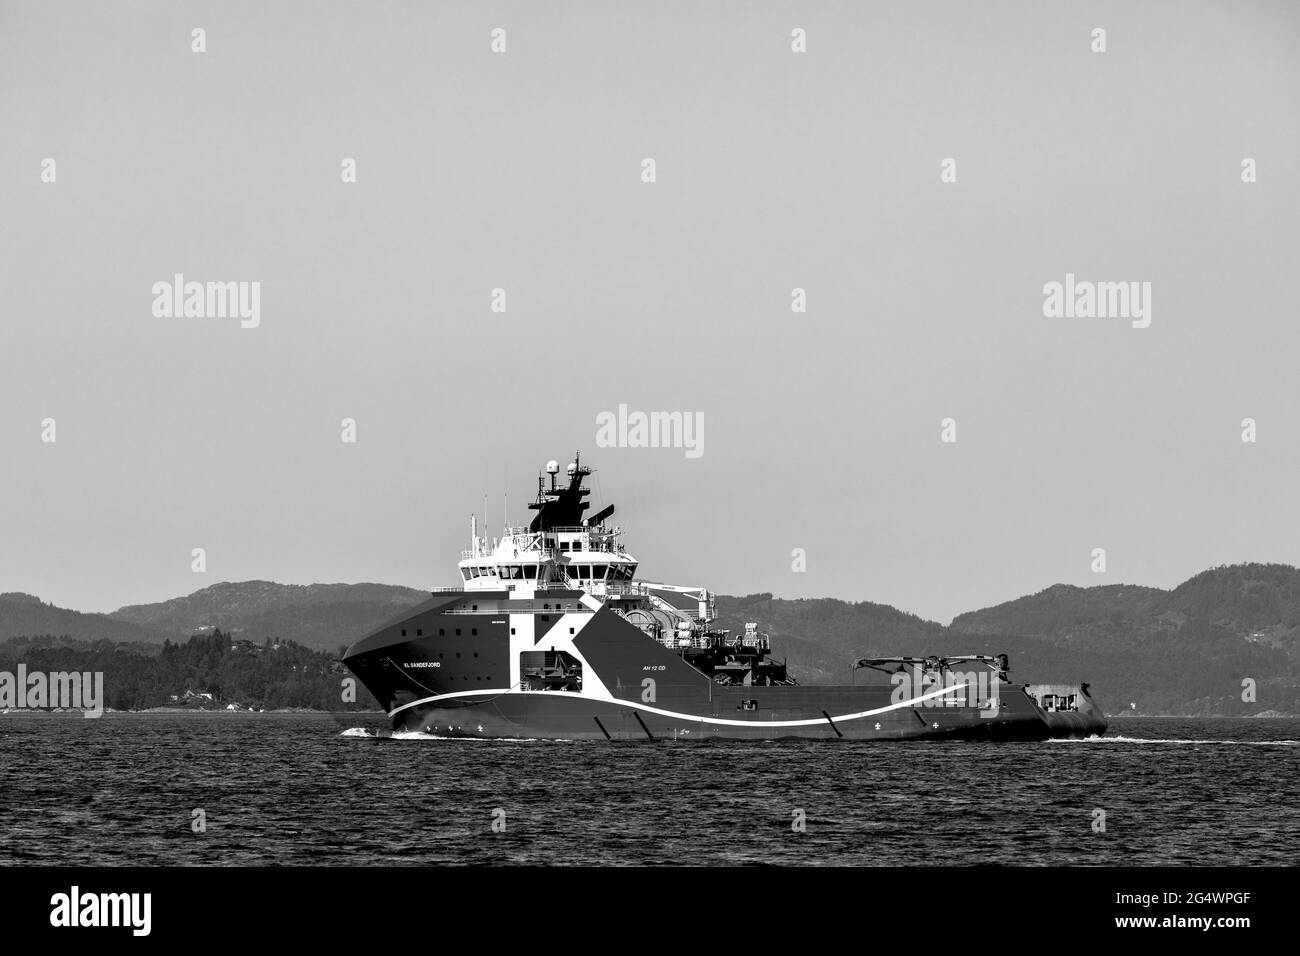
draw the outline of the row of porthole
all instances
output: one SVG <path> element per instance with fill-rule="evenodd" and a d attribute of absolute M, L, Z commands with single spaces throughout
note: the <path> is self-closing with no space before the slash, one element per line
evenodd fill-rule
<path fill-rule="evenodd" d="M 423 637 L 423 632 L 422 628 L 417 628 L 415 637 Z M 461 628 L 455 628 L 455 636 L 461 636 L 462 631 Z M 440 628 L 438 632 L 439 636 L 446 636 L 444 628 Z M 403 638 L 407 636 L 407 629 L 403 628 L 400 633 Z M 544 622 L 549 622 L 549 615 L 542 615 L 541 618 Z M 471 628 L 471 636 L 477 636 L 477 628 Z M 558 604 L 556 610 L 561 610 Z M 545 607 L 549 610 L 549 604 Z M 510 633 L 514 633 L 513 627 Z M 572 627 L 569 632 L 573 633 Z"/>
<path fill-rule="evenodd" d="M 422 637 L 423 635 L 422 628 L 417 628 L 415 637 Z M 462 632 L 461 628 L 455 628 L 455 636 L 461 636 Z M 477 628 L 471 628 L 471 636 L 477 636 Z M 439 636 L 445 636 L 445 629 L 439 628 Z M 401 629 L 401 636 L 406 637 L 407 635 L 407 629 Z"/>

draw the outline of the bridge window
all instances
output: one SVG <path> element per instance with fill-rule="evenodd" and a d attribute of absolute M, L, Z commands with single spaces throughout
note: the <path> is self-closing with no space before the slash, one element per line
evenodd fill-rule
<path fill-rule="evenodd" d="M 537 574 L 537 567 L 533 565 L 527 565 L 523 567 L 524 577 L 529 580 L 535 579 Z"/>
<path fill-rule="evenodd" d="M 608 566 L 606 565 L 599 564 L 593 566 L 593 580 L 603 580 L 607 577 Z"/>

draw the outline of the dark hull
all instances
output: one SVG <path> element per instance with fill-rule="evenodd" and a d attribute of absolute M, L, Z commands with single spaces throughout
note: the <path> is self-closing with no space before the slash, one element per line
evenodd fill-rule
<path fill-rule="evenodd" d="M 1044 712 L 1044 716 L 1053 738 L 1081 738 L 1104 735 L 1109 724 L 1101 707 L 1090 697 L 1088 684 L 1061 685 L 1057 684 L 1026 685 L 1026 691 Z M 1066 709 L 1057 709 L 1063 705 Z"/>
<path fill-rule="evenodd" d="M 721 685 L 611 611 L 575 592 L 550 593 L 531 600 L 513 600 L 506 592 L 459 592 L 440 596 L 392 621 L 349 649 L 343 660 L 392 716 L 394 730 L 453 736 L 594 740 L 919 739 L 1044 740 L 1051 734 L 1043 713 L 1018 684 L 998 683 L 999 708 L 985 711 L 942 689 L 910 694 L 891 684 L 889 675 L 874 674 L 858 686 Z M 524 664 L 538 651 L 564 652 L 582 665 L 581 677 L 564 689 L 527 689 Z"/>
<path fill-rule="evenodd" d="M 395 729 L 454 737 L 639 741 L 658 740 L 740 740 L 811 739 L 890 740 L 921 739 L 1028 741 L 1048 739 L 1051 730 L 1026 699 L 1021 712 L 985 718 L 972 708 L 905 707 L 863 717 L 844 716 L 889 705 L 887 693 L 883 704 L 869 689 L 821 687 L 743 689 L 750 699 L 760 691 L 770 709 L 749 720 L 719 724 L 711 714 L 670 716 L 620 702 L 520 693 L 413 706 L 395 717 Z M 797 691 L 798 707 L 780 691 Z"/>
<path fill-rule="evenodd" d="M 1078 713 L 1049 713 L 1044 715 L 1052 738 L 1082 738 L 1104 735 L 1108 725 L 1107 721 L 1090 715 Z"/>

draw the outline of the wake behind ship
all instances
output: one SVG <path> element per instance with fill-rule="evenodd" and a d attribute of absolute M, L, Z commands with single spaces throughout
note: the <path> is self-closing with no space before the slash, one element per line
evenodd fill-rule
<path fill-rule="evenodd" d="M 1041 740 L 1053 735 L 1043 710 L 1021 685 L 1009 683 L 1006 656 L 862 659 L 854 669 L 854 682 L 844 686 L 802 686 L 771 655 L 770 641 L 751 623 L 741 635 L 716 627 L 714 595 L 706 589 L 637 581 L 637 561 L 622 544 L 622 529 L 611 525 L 612 505 L 589 517 L 585 478 L 592 472 L 576 458 L 567 468 L 568 486 L 557 486 L 558 463 L 548 463 L 549 487 L 540 475 L 530 525 L 510 528 L 490 544 L 471 518 L 471 545 L 459 562 L 462 587 L 435 590 L 430 600 L 390 621 L 348 649 L 343 661 L 390 713 L 394 729 L 444 736 L 614 740 L 815 738 Z"/>

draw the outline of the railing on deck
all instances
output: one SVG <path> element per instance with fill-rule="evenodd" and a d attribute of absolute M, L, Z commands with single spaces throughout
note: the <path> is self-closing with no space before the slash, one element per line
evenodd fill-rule
<path fill-rule="evenodd" d="M 472 560 L 485 564 L 493 564 L 497 559 L 497 553 L 492 550 L 481 551 L 469 550 L 462 550 L 461 555 L 461 561 Z M 513 560 L 525 556 L 537 556 L 544 560 L 553 559 L 557 553 L 556 549 L 544 548 L 529 548 L 518 550 Z"/>

